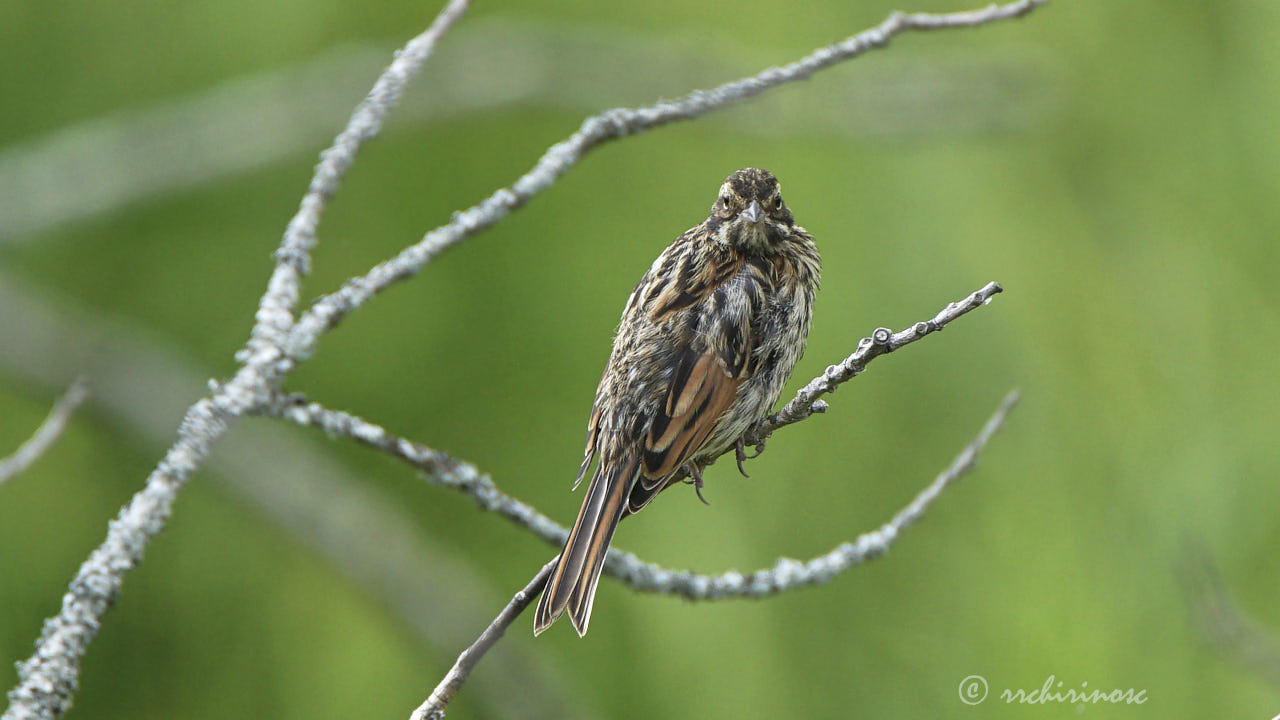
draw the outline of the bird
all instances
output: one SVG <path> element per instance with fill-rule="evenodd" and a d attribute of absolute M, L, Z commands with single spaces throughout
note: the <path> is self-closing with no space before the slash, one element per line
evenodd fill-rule
<path fill-rule="evenodd" d="M 534 617 L 534 635 L 542 633 L 566 611 L 579 637 L 587 633 L 597 586 L 614 530 L 622 517 L 639 512 L 662 490 L 687 478 L 702 501 L 702 468 L 733 447 L 742 472 L 743 434 L 770 411 L 806 346 L 820 274 L 820 256 L 811 234 L 796 223 L 773 174 L 759 168 L 744 168 L 727 176 L 706 220 L 684 232 L 661 253 L 637 284 L 625 305 L 608 362 L 599 384 L 588 423 L 586 446 L 574 490 L 597 461 L 580 511 L 541 596 Z"/>

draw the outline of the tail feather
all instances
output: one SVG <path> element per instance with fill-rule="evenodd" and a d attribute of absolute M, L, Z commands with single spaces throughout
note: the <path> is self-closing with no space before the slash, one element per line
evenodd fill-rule
<path fill-rule="evenodd" d="M 580 636 L 587 632 L 595 591 L 613 533 L 625 510 L 627 498 L 638 468 L 638 460 L 628 459 L 624 462 L 601 462 L 593 477 L 577 519 L 539 603 L 535 615 L 535 635 L 540 634 L 567 610 L 574 628 Z"/>

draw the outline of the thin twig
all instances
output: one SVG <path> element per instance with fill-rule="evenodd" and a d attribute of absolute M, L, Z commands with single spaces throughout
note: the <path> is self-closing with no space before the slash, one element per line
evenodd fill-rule
<path fill-rule="evenodd" d="M 633 588 L 657 592 L 674 592 L 692 600 L 715 600 L 733 597 L 761 597 L 828 581 L 844 570 L 884 555 L 904 530 L 916 522 L 943 491 L 976 466 L 978 455 L 1001 426 L 1018 399 L 1018 391 L 1011 391 L 978 434 L 936 479 L 883 526 L 808 562 L 780 559 L 772 569 L 758 571 L 747 576 L 734 572 L 711 576 L 688 572 L 674 572 L 651 566 L 648 576 L 623 578 Z M 439 720 L 444 717 L 445 709 L 481 658 L 544 587 L 558 556 L 542 568 L 502 611 L 473 644 L 464 651 L 431 695 L 411 716 L 411 720 Z"/>
<path fill-rule="evenodd" d="M 828 367 L 824 374 L 811 380 L 779 411 L 762 420 L 747 432 L 744 439 L 747 444 L 757 444 L 767 438 L 773 431 L 806 418 L 815 413 L 825 412 L 827 405 L 818 398 L 833 391 L 841 384 L 862 373 L 874 358 L 891 352 L 942 329 L 952 321 L 990 302 L 995 295 L 1004 290 L 998 282 L 991 282 L 960 301 L 951 303 L 930 320 L 918 322 L 906 329 L 896 333 L 887 328 L 878 328 L 871 336 L 860 341 L 857 350 L 840 363 Z"/>
<path fill-rule="evenodd" d="M 485 654 L 503 635 L 509 626 L 542 591 L 557 560 L 558 556 L 543 566 L 524 588 L 516 593 L 508 604 L 481 634 L 474 643 L 461 653 L 450 670 L 436 687 L 426 701 L 412 713 L 411 720 L 439 720 L 444 717 L 445 708 L 468 678 L 475 666 Z"/>
<path fill-rule="evenodd" d="M 26 441 L 9 457 L 0 460 L 0 485 L 25 470 L 48 450 L 60 436 L 65 429 L 72 415 L 88 396 L 87 380 L 81 376 L 73 383 L 56 403 L 42 424 L 30 438 Z"/>
<path fill-rule="evenodd" d="M 893 37 L 903 32 L 976 26 L 1023 16 L 1049 0 L 1020 0 L 1004 5 L 993 4 L 977 11 L 937 14 L 895 12 L 879 25 L 812 52 L 801 60 L 707 90 L 694 91 L 680 98 L 640 108 L 615 108 L 586 119 L 577 132 L 547 150 L 533 168 L 509 186 L 500 189 L 467 210 L 455 213 L 451 221 L 428 232 L 420 241 L 369 270 L 365 275 L 348 280 L 340 290 L 317 299 L 292 328 L 286 348 L 292 358 L 309 358 L 320 336 L 379 292 L 416 274 L 437 255 L 500 221 L 553 184 L 596 146 L 673 122 L 692 119 L 739 103 L 778 86 L 807 78 L 820 71 L 873 50 L 886 47 Z"/>
<path fill-rule="evenodd" d="M 287 395 L 281 394 L 271 403 L 257 412 L 322 430 L 331 437 L 346 437 L 385 453 L 422 471 L 431 483 L 460 492 L 471 497 L 481 509 L 495 513 L 530 531 L 549 544 L 556 545 L 563 543 L 568 531 L 532 506 L 503 492 L 490 477 L 471 463 L 391 433 L 384 428 L 353 414 L 331 409 L 297 394 Z"/>
<path fill-rule="evenodd" d="M 647 563 L 614 575 L 631 587 L 647 592 L 679 595 L 689 600 L 707 601 L 741 597 L 760 598 L 798 588 L 827 582 L 848 569 L 885 554 L 905 529 L 915 523 L 946 488 L 953 484 L 975 466 L 979 455 L 1020 398 L 1017 391 L 1011 391 L 976 437 L 935 480 L 887 523 L 848 542 L 843 543 L 826 553 L 805 561 L 781 557 L 773 566 L 745 574 L 735 571 L 709 575 L 687 571 L 672 571 Z"/>

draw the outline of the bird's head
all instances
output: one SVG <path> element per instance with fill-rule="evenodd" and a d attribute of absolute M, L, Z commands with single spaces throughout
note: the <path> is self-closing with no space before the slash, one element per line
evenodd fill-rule
<path fill-rule="evenodd" d="M 794 219 L 781 198 L 779 182 L 770 172 L 755 168 L 745 168 L 731 174 L 720 188 L 719 196 L 712 207 L 708 222 L 713 236 L 720 242 L 731 245 L 744 252 L 768 252 L 786 240 L 794 226 Z"/>

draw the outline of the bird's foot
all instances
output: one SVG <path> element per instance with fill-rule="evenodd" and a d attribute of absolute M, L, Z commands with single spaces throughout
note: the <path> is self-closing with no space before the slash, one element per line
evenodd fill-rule
<path fill-rule="evenodd" d="M 751 455 L 747 455 L 745 449 L 745 444 L 742 438 L 738 438 L 735 447 L 735 456 L 738 469 L 743 476 L 748 478 L 750 477 L 745 471 L 743 467 L 743 461 L 754 459 L 761 455 L 764 449 L 764 442 L 762 441 L 755 445 L 755 452 Z"/>
<path fill-rule="evenodd" d="M 701 490 L 704 485 L 700 468 L 695 462 L 691 462 L 686 465 L 686 469 L 690 476 L 685 482 L 694 485 L 698 499 L 706 505 L 710 504 L 702 495 Z"/>

